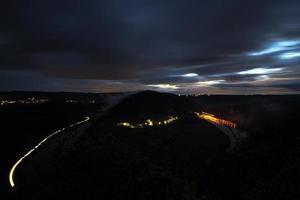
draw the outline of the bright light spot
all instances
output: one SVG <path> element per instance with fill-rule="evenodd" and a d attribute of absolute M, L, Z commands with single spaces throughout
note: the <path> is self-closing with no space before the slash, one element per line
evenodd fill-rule
<path fill-rule="evenodd" d="M 239 72 L 236 74 L 243 75 L 252 75 L 267 74 L 275 73 L 282 70 L 284 68 L 269 68 L 271 69 L 267 68 L 255 68 L 253 69 Z"/>
<path fill-rule="evenodd" d="M 149 119 L 148 118 L 147 123 L 149 126 L 153 126 L 153 123 L 151 119 Z"/>
<path fill-rule="evenodd" d="M 223 80 L 212 80 L 208 81 L 200 81 L 196 83 L 200 86 L 208 86 L 222 83 L 223 82 L 225 81 Z"/>
<path fill-rule="evenodd" d="M 280 59 L 292 59 L 296 57 L 299 57 L 300 56 L 300 52 L 286 52 L 288 53 L 284 53 L 280 55 L 279 56 Z"/>
<path fill-rule="evenodd" d="M 287 50 L 291 50 L 296 48 L 296 46 L 300 44 L 300 40 L 287 40 L 289 41 L 284 41 L 276 42 L 271 45 L 267 48 L 263 50 L 256 52 L 249 53 L 248 55 L 253 56 L 260 56 L 262 55 L 274 53 Z"/>
<path fill-rule="evenodd" d="M 147 85 L 147 86 L 156 88 L 165 89 L 178 89 L 178 86 L 177 85 L 167 84 L 149 84 L 151 85 Z"/>
<path fill-rule="evenodd" d="M 184 77 L 197 77 L 199 75 L 196 73 L 188 73 L 180 76 Z"/>

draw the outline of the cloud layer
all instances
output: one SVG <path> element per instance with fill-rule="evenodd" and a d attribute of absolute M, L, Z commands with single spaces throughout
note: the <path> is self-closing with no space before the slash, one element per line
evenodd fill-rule
<path fill-rule="evenodd" d="M 191 0 L 165 0 L 131 0 L 127 1 L 117 0 L 88 1 L 70 0 L 49 0 L 41 1 L 29 0 L 25 2 L 9 1 L 0 8 L 0 76 L 0 90 L 55 90 L 104 92 L 127 91 L 149 89 L 155 89 L 180 93 L 215 93 L 234 94 L 257 93 L 300 93 L 300 2 L 292 0 L 281 1 L 241 0 L 209 0 L 205 1 Z"/>

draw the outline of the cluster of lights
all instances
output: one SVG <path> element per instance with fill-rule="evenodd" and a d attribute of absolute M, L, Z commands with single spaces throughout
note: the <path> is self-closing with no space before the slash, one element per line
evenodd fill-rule
<path fill-rule="evenodd" d="M 76 100 L 67 100 L 64 102 L 69 103 L 78 103 L 80 101 Z"/>
<path fill-rule="evenodd" d="M 161 121 L 156 121 L 149 119 L 147 119 L 144 123 L 132 124 L 134 123 L 124 122 L 118 123 L 118 126 L 121 126 L 131 128 L 142 128 L 146 127 L 159 126 L 166 125 L 172 123 L 178 119 L 178 117 L 177 117 L 172 116 L 168 117 L 168 119 Z"/>
<path fill-rule="evenodd" d="M 69 99 L 64 102 L 69 103 L 91 103 L 92 104 L 96 102 L 94 100 L 82 101 Z"/>
<path fill-rule="evenodd" d="M 31 98 L 29 98 L 25 100 L 0 100 L 0 105 L 2 106 L 10 104 L 38 104 L 45 103 L 49 101 L 49 99 L 37 99 L 33 97 Z"/>
<path fill-rule="evenodd" d="M 220 119 L 216 117 L 212 114 L 204 112 L 200 113 L 196 112 L 195 113 L 199 118 L 212 122 L 222 125 L 224 125 L 228 126 L 232 128 L 236 128 L 238 126 L 234 123 L 223 119 Z"/>
<path fill-rule="evenodd" d="M 45 103 L 51 101 L 48 99 L 41 99 L 33 97 L 32 98 L 28 98 L 24 100 L 0 100 L 0 105 L 3 106 L 11 104 L 13 105 L 14 104 L 40 104 Z M 70 100 L 65 100 L 66 103 L 87 103 L 94 104 L 95 102 L 95 100 L 82 101 L 69 99 Z"/>

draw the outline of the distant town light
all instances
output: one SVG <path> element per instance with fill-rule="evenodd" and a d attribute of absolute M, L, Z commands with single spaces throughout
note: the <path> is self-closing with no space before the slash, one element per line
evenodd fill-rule
<path fill-rule="evenodd" d="M 45 103 L 51 101 L 48 99 L 38 99 L 34 97 L 30 98 L 28 98 L 24 100 L 23 99 L 17 100 L 5 100 L 7 99 L 1 100 L 0 98 L 0 105 L 3 106 L 11 104 L 40 104 Z"/>
<path fill-rule="evenodd" d="M 127 122 L 123 122 L 116 124 L 119 126 L 121 126 L 134 129 L 136 128 L 140 128 L 156 126 L 166 125 L 172 123 L 177 120 L 178 120 L 178 117 L 170 116 L 165 120 L 161 121 L 157 121 L 150 119 L 148 119 L 144 122 L 140 123 L 136 123 L 136 124 Z"/>

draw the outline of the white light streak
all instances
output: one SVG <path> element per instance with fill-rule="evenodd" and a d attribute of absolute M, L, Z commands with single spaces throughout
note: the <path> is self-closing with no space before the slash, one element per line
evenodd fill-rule
<path fill-rule="evenodd" d="M 9 173 L 9 182 L 11 187 L 13 187 L 15 186 L 14 177 L 14 173 L 18 165 L 27 157 L 34 151 L 38 148 L 49 139 L 59 133 L 63 131 L 68 128 L 70 128 L 72 127 L 88 121 L 91 119 L 88 117 L 86 117 L 86 119 L 70 125 L 64 128 L 58 130 L 51 134 L 45 138 L 40 142 L 33 148 L 29 151 L 14 164 Z"/>
<path fill-rule="evenodd" d="M 274 53 L 282 51 L 291 50 L 297 48 L 297 45 L 300 45 L 300 40 L 288 40 L 286 41 L 282 41 L 276 42 L 272 44 L 267 48 L 263 50 L 255 52 L 252 52 L 247 55 L 254 56 L 259 56 Z"/>
<path fill-rule="evenodd" d="M 280 56 L 279 54 L 279 58 L 284 60 L 288 59 L 292 59 L 296 57 L 300 57 L 300 52 L 287 52 L 286 53 L 282 53 Z"/>
<path fill-rule="evenodd" d="M 256 68 L 252 69 L 243 71 L 237 72 L 237 74 L 242 75 L 253 75 L 268 74 L 276 73 L 284 69 L 282 68 Z"/>
<path fill-rule="evenodd" d="M 286 47 L 295 46 L 300 44 L 300 41 L 298 40 L 289 40 L 287 41 L 281 41 L 277 43 L 279 46 Z"/>
<path fill-rule="evenodd" d="M 200 76 L 196 73 L 189 73 L 181 75 L 181 77 L 195 77 Z"/>
<path fill-rule="evenodd" d="M 271 47 L 267 49 L 261 51 L 249 53 L 249 55 L 254 56 L 259 56 L 267 54 L 269 54 L 285 50 L 287 50 L 290 48 L 284 47 L 272 46 L 274 47 Z"/>

